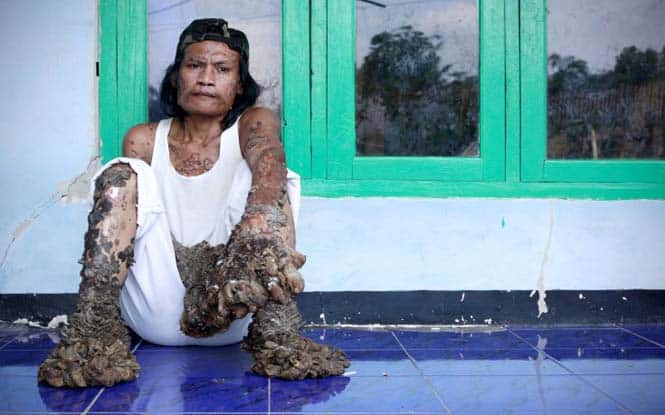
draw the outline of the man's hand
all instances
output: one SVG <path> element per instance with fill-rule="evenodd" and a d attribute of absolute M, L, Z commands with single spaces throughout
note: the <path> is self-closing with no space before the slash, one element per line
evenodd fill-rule
<path fill-rule="evenodd" d="M 255 205 L 247 209 L 241 221 L 232 232 L 226 248 L 226 252 L 221 262 L 220 272 L 225 283 L 220 294 L 220 307 L 224 306 L 234 319 L 241 318 L 249 312 L 255 312 L 270 299 L 285 304 L 304 289 L 304 281 L 298 270 L 305 263 L 305 256 L 289 246 L 284 236 L 288 227 L 288 217 L 279 206 Z"/>

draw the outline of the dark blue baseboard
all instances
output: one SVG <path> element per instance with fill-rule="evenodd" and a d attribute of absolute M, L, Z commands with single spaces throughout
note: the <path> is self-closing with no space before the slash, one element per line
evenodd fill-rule
<path fill-rule="evenodd" d="M 548 312 L 538 316 L 537 295 L 530 296 L 530 291 L 513 290 L 509 291 L 383 291 L 307 292 L 300 295 L 297 300 L 306 322 L 312 324 L 486 324 L 491 321 L 492 324 L 578 324 L 665 323 L 665 290 L 548 290 L 546 300 Z M 44 324 L 50 321 L 54 316 L 71 313 L 75 307 L 77 294 L 67 293 L 63 294 L 0 294 L 0 320 L 11 322 L 23 318 Z"/>

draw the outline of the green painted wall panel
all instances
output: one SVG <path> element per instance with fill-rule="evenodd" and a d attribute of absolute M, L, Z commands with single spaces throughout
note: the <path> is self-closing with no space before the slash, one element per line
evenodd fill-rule
<path fill-rule="evenodd" d="M 505 0 L 505 28 L 506 96 L 505 114 L 506 122 L 506 142 L 505 147 L 506 181 L 513 183 L 520 181 L 520 162 L 521 158 L 520 143 L 520 90 L 519 21 L 519 0 Z"/>
<path fill-rule="evenodd" d="M 634 182 L 657 183 L 665 183 L 665 163 L 661 161 L 649 160 L 638 161 L 634 160 L 549 160 L 545 163 L 544 174 L 544 181 L 555 182 L 579 182 L 581 177 L 585 181 L 600 182 Z"/>
<path fill-rule="evenodd" d="M 327 71 L 328 75 L 327 92 L 327 130 L 328 140 L 327 163 L 327 178 L 342 179 L 352 179 L 352 164 L 355 153 L 355 112 L 354 108 L 355 96 L 355 0 L 332 0 L 327 2 L 327 14 L 328 18 L 327 33 L 327 45 L 328 54 Z"/>
<path fill-rule="evenodd" d="M 311 111 L 312 173 L 312 178 L 327 178 L 327 172 L 327 57 L 327 0 L 311 0 L 311 74 L 311 101 L 312 107 Z"/>
<path fill-rule="evenodd" d="M 101 158 L 104 163 L 120 153 L 120 143 L 118 139 L 117 71 L 117 12 L 115 0 L 100 0 L 99 5 L 99 89 L 98 93 L 99 109 L 99 126 L 101 146 Z"/>
<path fill-rule="evenodd" d="M 309 21 L 310 15 L 309 2 L 300 0 L 282 0 L 282 37 L 283 45 L 282 49 L 283 109 L 283 134 L 288 166 L 305 178 L 311 177 L 310 100 L 310 37 Z"/>
<path fill-rule="evenodd" d="M 521 0 L 520 7 L 520 29 L 521 117 L 522 181 L 537 181 L 543 178 L 543 165 L 546 154 L 547 121 L 546 117 L 547 99 L 547 80 L 546 37 L 546 9 L 543 0 Z"/>
<path fill-rule="evenodd" d="M 147 5 L 146 0 L 100 0 L 100 74 L 99 83 L 100 128 L 102 161 L 107 161 L 121 154 L 122 139 L 126 131 L 132 126 L 147 120 Z"/>
<path fill-rule="evenodd" d="M 333 197 L 433 197 L 437 198 L 458 197 L 502 198 L 549 198 L 614 200 L 631 199 L 665 199 L 665 186 L 659 184 L 645 183 L 524 183 L 498 182 L 455 182 L 399 180 L 305 180 L 302 184 L 304 196 Z"/>
<path fill-rule="evenodd" d="M 133 126 L 147 121 L 148 117 L 147 44 L 147 0 L 117 0 L 118 12 L 118 31 L 117 35 L 118 43 L 118 102 L 119 106 L 118 115 L 118 137 L 120 144 L 125 133 Z"/>
<path fill-rule="evenodd" d="M 496 181 L 505 179 L 505 55 L 504 18 L 504 0 L 479 0 L 480 30 L 480 63 L 480 156 L 484 162 L 482 174 L 478 179 Z"/>
<path fill-rule="evenodd" d="M 356 157 L 353 162 L 354 179 L 417 180 L 467 181 L 476 181 L 482 176 L 483 166 L 483 160 L 476 158 L 412 157 Z"/>

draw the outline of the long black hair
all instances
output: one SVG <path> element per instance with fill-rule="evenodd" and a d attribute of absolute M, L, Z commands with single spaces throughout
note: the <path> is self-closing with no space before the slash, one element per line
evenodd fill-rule
<path fill-rule="evenodd" d="M 260 87 L 249 72 L 249 64 L 247 59 L 242 54 L 239 63 L 240 80 L 243 92 L 235 97 L 233 105 L 222 122 L 222 129 L 224 130 L 233 125 L 244 110 L 254 105 L 261 91 Z M 184 120 L 184 118 L 187 114 L 183 108 L 177 103 L 177 83 L 178 73 L 183 57 L 177 55 L 175 60 L 167 69 L 161 83 L 160 92 L 160 105 L 162 110 L 166 115 Z"/>

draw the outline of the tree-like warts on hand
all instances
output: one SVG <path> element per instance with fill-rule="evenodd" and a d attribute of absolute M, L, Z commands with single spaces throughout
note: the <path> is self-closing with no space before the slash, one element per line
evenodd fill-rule
<path fill-rule="evenodd" d="M 225 283 L 221 293 L 222 297 L 220 301 L 236 318 L 240 318 L 249 312 L 254 312 L 270 299 L 283 304 L 289 302 L 292 297 L 303 291 L 304 281 L 298 270 L 304 265 L 305 257 L 285 243 L 285 235 L 288 231 L 287 217 L 282 209 L 275 206 L 255 205 L 247 209 L 241 223 L 251 223 L 246 226 L 237 226 L 233 231 L 221 264 L 222 279 Z"/>
<path fill-rule="evenodd" d="M 223 258 L 225 248 L 223 244 L 212 246 L 205 241 L 190 247 L 186 247 L 173 239 L 177 267 L 185 289 L 184 308 L 180 323 L 181 330 L 187 335 L 198 338 L 210 336 L 228 327 L 230 323 L 230 316 L 219 305 L 219 295 L 222 285 L 222 281 L 218 280 L 219 275 L 217 271 L 219 258 Z"/>

